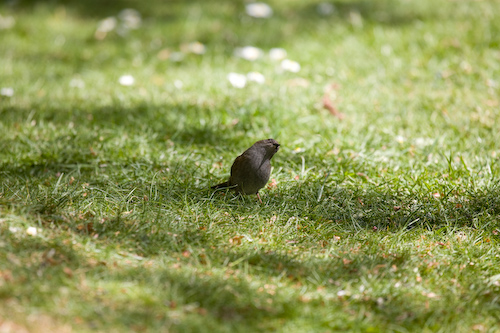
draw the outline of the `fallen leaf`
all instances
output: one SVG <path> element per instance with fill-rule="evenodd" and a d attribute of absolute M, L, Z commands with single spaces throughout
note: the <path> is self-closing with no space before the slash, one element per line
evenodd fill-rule
<path fill-rule="evenodd" d="M 331 93 L 339 88 L 337 84 L 334 83 L 327 86 L 322 100 L 323 107 L 329 111 L 332 115 L 340 119 L 341 120 L 346 116 L 338 110 L 333 103 L 330 97 Z"/>
<path fill-rule="evenodd" d="M 486 327 L 484 325 L 480 324 L 475 324 L 477 325 L 472 326 L 472 330 L 481 332 L 485 332 L 486 331 Z"/>
<path fill-rule="evenodd" d="M 67 276 L 71 278 L 72 276 L 73 278 L 73 272 L 69 267 L 65 267 L 64 266 L 63 271 Z"/>
<path fill-rule="evenodd" d="M 275 179 L 273 178 L 269 184 L 268 184 L 267 188 L 270 189 L 277 188 L 277 183 Z"/>
<path fill-rule="evenodd" d="M 299 301 L 303 303 L 309 303 L 311 301 L 311 297 L 310 297 L 306 295 L 302 295 L 300 296 L 299 297 Z"/>
<path fill-rule="evenodd" d="M 241 241 L 243 238 L 243 236 L 239 235 L 237 236 L 235 236 L 229 239 L 229 243 L 232 245 L 238 246 L 236 245 L 241 245 Z"/>
<path fill-rule="evenodd" d="M 436 294 L 432 292 L 427 293 L 423 292 L 422 291 L 422 295 L 427 297 L 430 298 L 437 298 L 440 297 Z"/>

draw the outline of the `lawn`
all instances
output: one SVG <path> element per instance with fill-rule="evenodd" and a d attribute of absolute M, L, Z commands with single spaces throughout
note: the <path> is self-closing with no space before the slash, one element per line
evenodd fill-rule
<path fill-rule="evenodd" d="M 500 328 L 500 1 L 423 0 L 336 1 L 271 0 L 255 14 L 247 1 L 19 0 L 0 3 L 0 332 L 138 331 L 187 332 L 390 332 L 498 332 Z M 227 179 L 233 159 L 257 140 L 274 137 L 282 146 L 273 159 L 272 181 L 261 191 L 262 205 L 254 195 L 243 197 L 209 187 Z"/>

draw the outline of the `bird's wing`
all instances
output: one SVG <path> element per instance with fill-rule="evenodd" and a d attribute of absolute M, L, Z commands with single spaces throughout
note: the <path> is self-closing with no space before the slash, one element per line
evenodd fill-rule
<path fill-rule="evenodd" d="M 245 175 L 251 172 L 252 164 L 252 160 L 250 155 L 248 154 L 242 154 L 236 158 L 231 168 L 231 177 L 234 177 L 239 178 L 243 175 Z"/>

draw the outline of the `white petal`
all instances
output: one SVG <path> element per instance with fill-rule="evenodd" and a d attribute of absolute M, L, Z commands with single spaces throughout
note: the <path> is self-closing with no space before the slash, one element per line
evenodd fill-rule
<path fill-rule="evenodd" d="M 250 81 L 256 82 L 260 84 L 261 84 L 265 83 L 265 79 L 264 75 L 258 72 L 249 72 L 247 75 L 247 79 Z"/>
<path fill-rule="evenodd" d="M 300 64 L 299 63 L 288 59 L 284 59 L 281 63 L 281 67 L 285 70 L 295 73 L 299 72 L 301 68 Z"/>
<path fill-rule="evenodd" d="M 259 48 L 252 46 L 244 46 L 246 47 L 236 48 L 234 52 L 235 56 L 251 61 L 254 61 L 263 56 L 263 51 Z"/>
<path fill-rule="evenodd" d="M 349 295 L 349 292 L 345 290 L 340 290 L 337 292 L 337 296 L 341 297 Z"/>
<path fill-rule="evenodd" d="M 15 25 L 15 18 L 11 16 L 4 16 L 0 15 L 0 30 L 13 28 L 12 27 Z"/>
<path fill-rule="evenodd" d="M 175 80 L 173 83 L 174 85 L 177 89 L 181 89 L 183 86 L 183 82 L 180 80 Z"/>
<path fill-rule="evenodd" d="M 324 3 L 319 3 L 317 6 L 317 11 L 320 15 L 327 16 L 332 15 L 335 10 L 335 8 L 333 4 L 326 2 L 322 2 Z"/>
<path fill-rule="evenodd" d="M 109 32 L 115 29 L 117 24 L 117 21 L 115 17 L 109 17 L 99 22 L 97 30 L 100 32 Z"/>
<path fill-rule="evenodd" d="M 273 60 L 277 61 L 282 60 L 286 58 L 287 54 L 286 50 L 282 48 L 272 48 L 271 50 L 270 48 L 269 55 L 270 59 Z"/>
<path fill-rule="evenodd" d="M 205 45 L 197 41 L 189 44 L 188 47 L 189 51 L 192 53 L 200 55 L 205 53 L 206 52 L 206 48 Z"/>
<path fill-rule="evenodd" d="M 227 78 L 232 85 L 237 88 L 243 88 L 246 86 L 246 82 L 247 80 L 245 75 L 232 72 L 227 75 Z"/>
<path fill-rule="evenodd" d="M 83 89 L 85 87 L 85 83 L 82 79 L 78 78 L 72 78 L 69 83 L 70 87 L 78 88 Z"/>
<path fill-rule="evenodd" d="M 119 78 L 119 83 L 124 86 L 130 86 L 134 84 L 135 80 L 133 76 L 131 75 L 124 75 Z"/>
<path fill-rule="evenodd" d="M 272 16 L 273 12 L 272 8 L 268 5 L 264 3 L 258 2 L 254 3 L 251 3 L 246 5 L 246 13 L 250 16 L 258 18 L 268 18 Z"/>
<path fill-rule="evenodd" d="M 37 228 L 33 227 L 28 227 L 26 231 L 28 235 L 35 236 L 37 235 Z"/>
<path fill-rule="evenodd" d="M 139 12 L 137 10 L 133 9 L 125 9 L 120 12 L 118 16 L 123 22 L 124 27 L 128 29 L 135 29 L 139 28 L 142 22 L 141 16 Z"/>
<path fill-rule="evenodd" d="M 171 61 L 175 62 L 179 62 L 183 60 L 185 56 L 184 53 L 180 52 L 172 52 L 169 57 Z"/>
<path fill-rule="evenodd" d="M 14 94 L 14 89 L 10 87 L 0 88 L 0 94 L 1 96 L 12 97 Z"/>

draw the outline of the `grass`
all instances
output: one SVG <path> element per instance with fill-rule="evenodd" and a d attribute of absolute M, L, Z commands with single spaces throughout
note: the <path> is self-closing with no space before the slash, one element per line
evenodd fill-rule
<path fill-rule="evenodd" d="M 271 19 L 254 19 L 245 14 L 244 1 L 149 1 L 147 5 L 133 1 L 23 1 L 1 3 L 0 18 L 14 17 L 16 24 L 0 31 L 0 88 L 13 88 L 13 96 L 0 95 L 0 327 L 6 331 L 245 331 L 492 332 L 499 330 L 500 255 L 499 116 L 500 4 L 496 1 L 332 1 L 334 12 L 327 16 L 318 15 L 316 2 L 270 0 L 274 13 Z M 283 145 L 272 161 L 275 184 L 261 191 L 262 205 L 255 198 L 210 191 L 210 186 L 227 177 L 233 159 L 256 140 L 272 137 Z M 280 46 L 302 67 L 299 73 L 286 72 L 266 56 L 254 62 L 232 56 L 234 48 L 251 44 L 265 50 Z M 136 30 L 95 35 L 101 19 L 118 15 L 123 8 L 137 8 L 143 24 Z M 257 70 L 267 78 L 263 86 L 250 81 L 244 89 L 233 88 L 225 77 L 230 72 L 246 73 Z M 329 97 L 346 118 L 339 120 L 321 106 L 326 86 L 337 84 Z M 207 51 L 201 55 L 186 52 L 187 42 L 203 42 Z M 136 78 L 133 86 L 120 86 L 119 77 L 128 74 Z"/>

